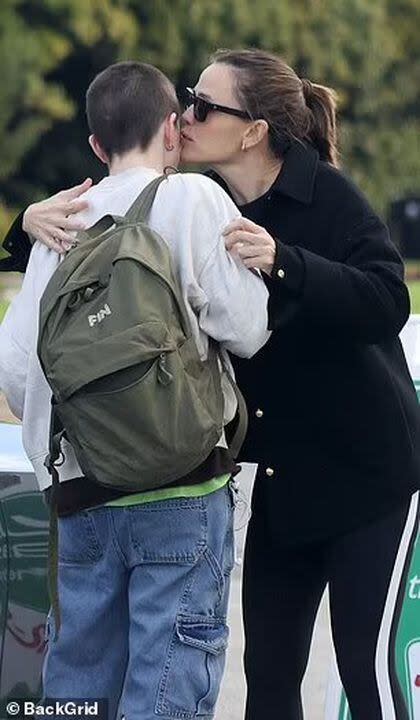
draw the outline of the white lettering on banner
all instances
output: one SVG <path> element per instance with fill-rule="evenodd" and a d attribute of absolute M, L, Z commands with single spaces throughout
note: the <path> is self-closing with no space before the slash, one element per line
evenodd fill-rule
<path fill-rule="evenodd" d="M 73 701 L 69 701 L 64 703 L 59 701 L 49 705 L 37 705 L 31 701 L 24 701 L 24 716 L 48 716 L 77 717 L 98 716 L 99 708 L 99 704 L 97 701 L 83 704 L 78 704 Z"/>
<path fill-rule="evenodd" d="M 420 579 L 416 574 L 409 582 L 409 598 L 413 600 L 420 600 Z"/>
<path fill-rule="evenodd" d="M 106 316 L 108 316 L 113 313 L 112 312 L 108 304 L 105 304 L 103 308 L 96 314 L 92 314 L 88 316 L 88 320 L 90 327 L 93 327 L 96 323 L 100 323 L 104 320 Z"/>

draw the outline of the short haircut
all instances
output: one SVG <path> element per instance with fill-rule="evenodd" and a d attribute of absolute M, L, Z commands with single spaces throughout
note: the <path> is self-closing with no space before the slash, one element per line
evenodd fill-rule
<path fill-rule="evenodd" d="M 110 156 L 123 154 L 135 148 L 146 150 L 166 117 L 173 112 L 180 113 L 180 107 L 173 84 L 160 70 L 153 66 L 145 63 L 130 61 L 113 64 L 97 75 L 88 88 L 86 95 L 86 110 L 90 131 L 94 134 L 102 148 Z"/>

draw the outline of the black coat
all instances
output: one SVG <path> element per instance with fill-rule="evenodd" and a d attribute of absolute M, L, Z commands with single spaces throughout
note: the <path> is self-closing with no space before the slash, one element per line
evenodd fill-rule
<path fill-rule="evenodd" d="M 278 241 L 273 275 L 265 280 L 269 291 L 269 326 L 274 332 L 269 342 L 251 361 L 234 359 L 238 382 L 247 400 L 251 424 L 241 459 L 260 463 L 257 485 L 258 512 L 264 513 L 267 526 L 280 543 L 306 542 L 349 531 L 392 509 L 420 487 L 420 410 L 398 335 L 410 315 L 409 294 L 403 280 L 403 264 L 386 228 L 351 181 L 327 163 L 321 162 L 315 150 L 297 143 L 287 152 L 281 173 L 266 195 L 240 208 L 244 215 L 267 229 Z"/>
<path fill-rule="evenodd" d="M 268 530 L 282 544 L 308 542 L 347 532 L 394 508 L 420 487 L 420 411 L 398 336 L 409 315 L 409 295 L 403 280 L 403 265 L 385 227 L 359 191 L 342 173 L 320 160 L 315 150 L 296 142 L 287 152 L 281 173 L 267 194 L 241 208 L 243 214 L 265 227 L 276 238 L 277 251 L 273 276 L 265 279 L 269 290 L 269 327 L 274 331 L 270 341 L 252 360 L 234 361 L 238 381 L 248 402 L 251 424 L 241 459 L 261 463 L 257 483 L 258 511 L 264 514 Z M 9 269 L 24 270 L 30 249 L 18 219 L 4 243 L 16 260 L 9 261 Z"/>

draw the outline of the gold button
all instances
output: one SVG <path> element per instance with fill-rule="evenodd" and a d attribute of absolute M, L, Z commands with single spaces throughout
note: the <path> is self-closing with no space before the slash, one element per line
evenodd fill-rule
<path fill-rule="evenodd" d="M 277 272 L 277 276 L 281 279 L 284 279 L 285 275 L 285 271 L 284 270 L 280 268 Z"/>
<path fill-rule="evenodd" d="M 255 412 L 256 417 L 260 418 L 262 417 L 264 413 L 263 412 L 261 409 L 257 409 L 256 414 Z"/>
<path fill-rule="evenodd" d="M 271 468 L 270 467 L 266 468 L 266 472 L 265 470 L 267 476 L 271 476 L 270 477 L 274 475 L 274 470 Z"/>

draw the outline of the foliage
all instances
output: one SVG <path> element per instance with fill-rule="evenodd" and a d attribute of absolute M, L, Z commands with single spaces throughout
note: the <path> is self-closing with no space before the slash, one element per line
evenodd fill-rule
<path fill-rule="evenodd" d="M 116 59 L 137 58 L 159 65 L 179 86 L 194 83 L 209 54 L 218 47 L 259 46 L 283 54 L 302 76 L 338 89 L 342 135 L 342 163 L 380 211 L 389 201 L 403 193 L 420 193 L 420 46 L 418 42 L 420 7 L 418 0 L 258 0 L 258 12 L 254 0 L 83 0 L 2 0 L 0 7 L 0 59 L 6 81 L 0 85 L 0 143 L 3 151 L 0 173 L 0 193 L 9 205 L 20 206 L 42 195 L 91 175 L 97 177 L 101 170 L 87 150 L 83 95 L 89 82 L 97 72 Z"/>
<path fill-rule="evenodd" d="M 73 84 L 85 86 L 82 67 L 77 77 L 73 75 L 74 60 L 93 55 L 98 44 L 105 43 L 120 49 L 134 48 L 137 38 L 137 26 L 135 20 L 123 3 L 111 0 L 3 0 L 0 6 L 0 64 L 4 78 L 0 86 L 0 144 L 2 161 L 0 169 L 0 193 L 8 202 L 23 204 L 51 189 L 48 179 L 43 177 L 42 166 L 37 166 L 44 150 L 42 141 L 59 128 L 57 143 L 49 145 L 49 154 L 52 158 L 65 141 L 67 132 L 79 115 L 79 109 L 72 92 Z"/>

